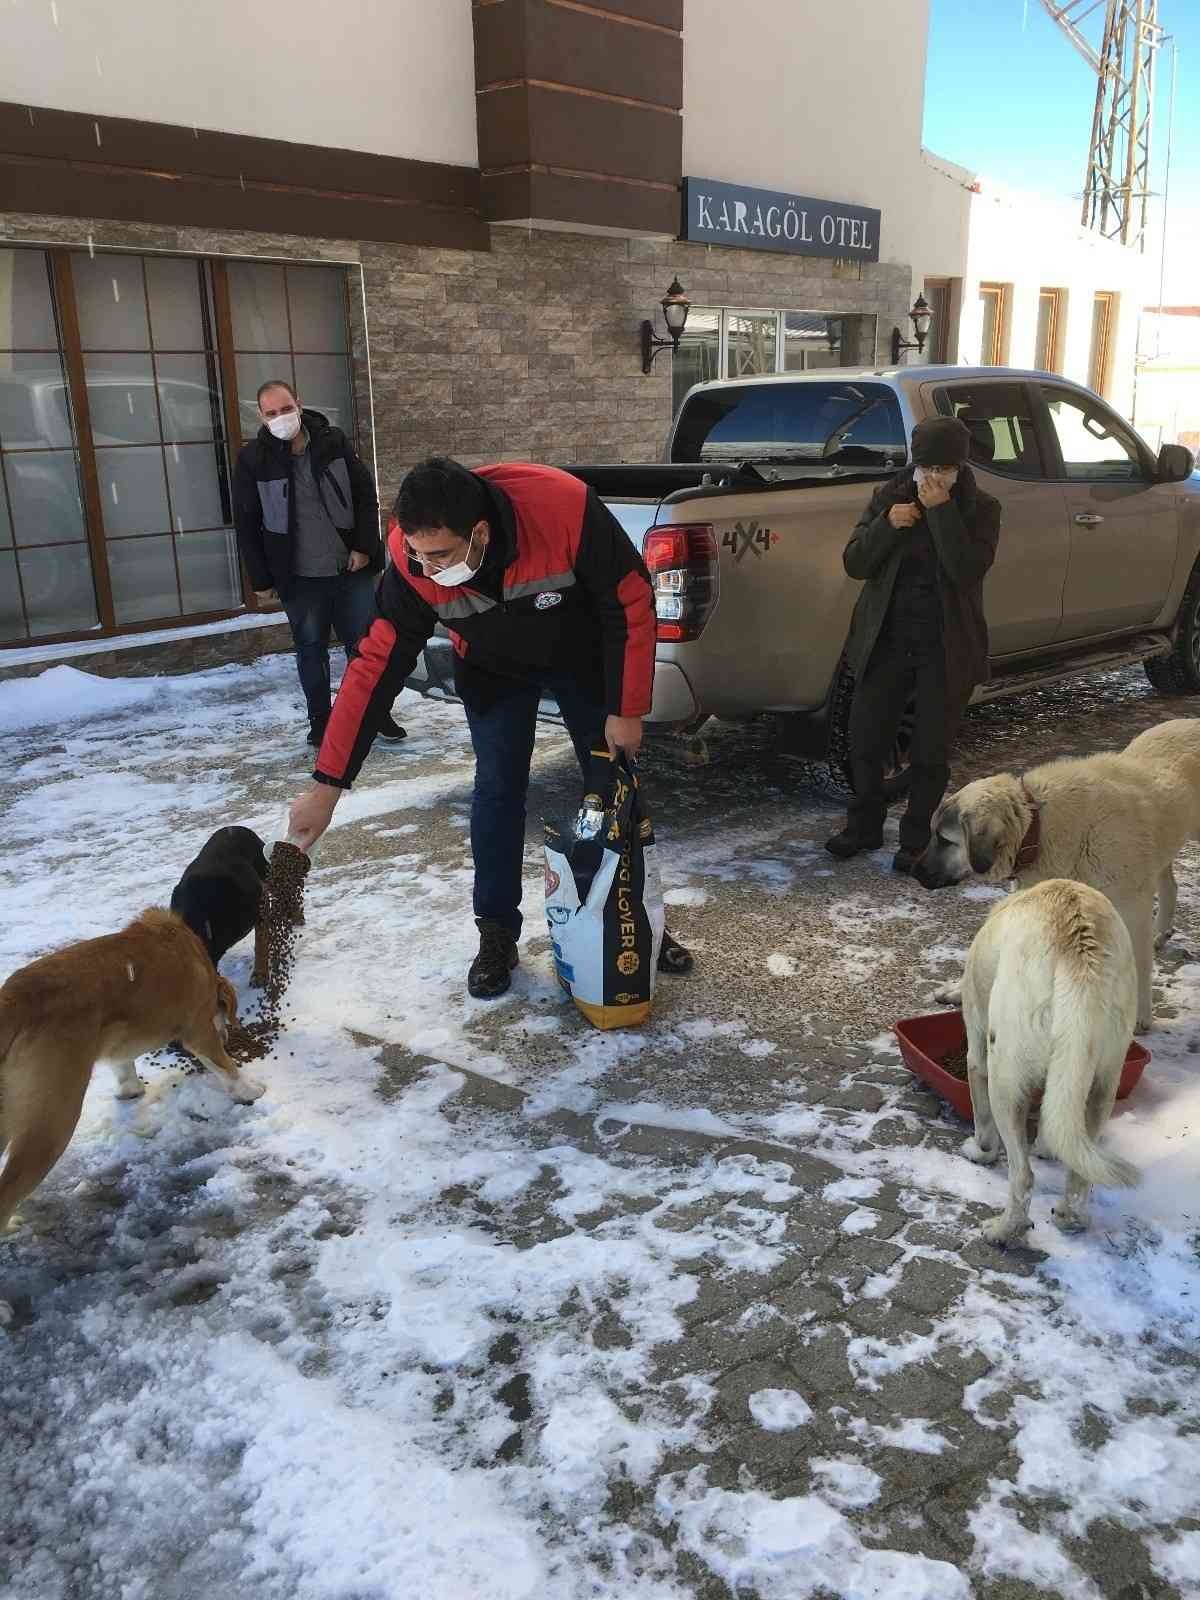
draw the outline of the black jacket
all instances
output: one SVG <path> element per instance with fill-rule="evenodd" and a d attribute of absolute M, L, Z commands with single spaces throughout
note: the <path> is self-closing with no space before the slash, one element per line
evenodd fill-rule
<path fill-rule="evenodd" d="M 595 493 L 575 477 L 552 467 L 512 462 L 476 469 L 487 496 L 490 537 L 484 562 L 469 584 L 449 588 L 435 583 L 408 556 L 401 531 L 394 521 L 388 532 L 392 560 L 377 590 L 377 616 L 346 669 L 313 775 L 320 781 L 349 788 L 370 748 L 380 716 L 386 713 L 439 622 L 449 629 L 456 651 L 456 688 L 467 706 L 481 710 L 522 686 L 558 672 L 573 677 L 606 713 L 642 717 L 651 706 L 656 640 L 654 597 L 646 568 L 626 533 Z"/>
<path fill-rule="evenodd" d="M 886 515 L 893 504 L 918 501 L 912 466 L 878 487 L 843 552 L 846 574 L 865 583 L 855 609 L 848 654 L 851 670 L 861 679 L 887 617 L 900 568 L 916 537 L 924 533 L 931 541 L 936 559 L 948 688 L 952 703 L 960 697 L 964 705 L 975 685 L 989 680 L 988 635 L 982 600 L 983 581 L 995 558 L 1001 519 L 1000 502 L 979 488 L 970 467 L 963 466 L 946 505 L 922 509 L 922 523 L 913 529 L 894 529 Z"/>
<path fill-rule="evenodd" d="M 295 459 L 289 441 L 278 441 L 264 424 L 255 439 L 243 447 L 238 456 L 233 479 L 234 518 L 240 551 L 251 585 L 257 592 L 275 588 L 285 600 L 294 582 L 293 545 L 295 530 L 295 507 L 292 483 Z M 378 499 L 373 478 L 340 429 L 333 427 L 322 413 L 304 408 L 301 419 L 308 434 L 313 477 L 328 513 L 347 549 L 368 555 L 370 570 L 380 573 L 384 565 L 378 520 Z"/>

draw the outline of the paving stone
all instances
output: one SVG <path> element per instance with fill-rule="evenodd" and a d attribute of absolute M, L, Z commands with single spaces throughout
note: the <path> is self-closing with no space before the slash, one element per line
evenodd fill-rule
<path fill-rule="evenodd" d="M 958 1411 L 961 1406 L 962 1389 L 930 1362 L 910 1363 L 878 1380 L 878 1386 L 872 1391 L 875 1401 L 896 1417 L 935 1419 L 952 1409 Z"/>
<path fill-rule="evenodd" d="M 781 1361 L 756 1360 L 737 1367 L 720 1378 L 716 1386 L 715 1409 L 729 1422 L 739 1427 L 754 1423 L 747 1404 L 750 1395 L 764 1389 L 784 1389 L 798 1392 L 795 1373 Z"/>
<path fill-rule="evenodd" d="M 876 1209 L 872 1202 L 863 1202 L 863 1210 L 871 1213 L 873 1220 L 869 1228 L 856 1230 L 850 1237 L 861 1238 L 876 1238 L 887 1239 L 892 1237 L 904 1227 L 907 1219 L 901 1215 L 881 1209 Z"/>
<path fill-rule="evenodd" d="M 1115 1600 L 1184 1600 L 1179 1589 L 1165 1580 L 1153 1568 L 1148 1551 L 1137 1533 L 1113 1520 L 1097 1519 L 1088 1524 L 1085 1538 L 1063 1540 L 1070 1558 L 1094 1580 L 1105 1596 L 1113 1596 Z"/>
<path fill-rule="evenodd" d="M 790 1430 L 768 1431 L 752 1426 L 738 1431 L 722 1442 L 720 1453 L 724 1458 L 747 1471 L 752 1482 L 766 1486 L 795 1481 L 806 1472 L 806 1464 L 814 1456 L 820 1456 L 825 1446 L 818 1431 L 810 1426 Z"/>
<path fill-rule="evenodd" d="M 808 1394 L 835 1393 L 854 1388 L 855 1380 L 850 1368 L 847 1351 L 848 1339 L 846 1332 L 838 1327 L 827 1327 L 809 1340 L 798 1342 L 788 1353 L 787 1360 L 795 1375 L 799 1377 L 802 1390 Z"/>
<path fill-rule="evenodd" d="M 906 1338 L 927 1335 L 933 1331 L 934 1324 L 929 1320 L 904 1309 L 885 1299 L 873 1300 L 858 1300 L 843 1312 L 844 1318 L 859 1335 L 894 1343 Z"/>
<path fill-rule="evenodd" d="M 773 1302 L 780 1313 L 789 1320 L 794 1329 L 799 1325 L 828 1320 L 843 1314 L 842 1298 L 826 1283 L 797 1279 L 781 1290 Z"/>
<path fill-rule="evenodd" d="M 885 1091 L 868 1085 L 859 1084 L 851 1088 L 825 1092 L 823 1103 L 829 1106 L 845 1110 L 873 1113 L 879 1111 L 885 1103 Z"/>
<path fill-rule="evenodd" d="M 809 1264 L 801 1252 L 789 1256 L 771 1272 L 762 1274 L 743 1272 L 714 1275 L 710 1262 L 691 1263 L 697 1283 L 696 1299 L 679 1308 L 677 1315 L 688 1329 L 733 1310 L 761 1301 L 773 1302 L 781 1291 L 807 1271 Z"/>
<path fill-rule="evenodd" d="M 834 1274 L 843 1266 L 850 1267 L 861 1266 L 871 1273 L 886 1273 L 903 1255 L 902 1250 L 892 1243 L 880 1239 L 842 1235 L 830 1255 L 822 1265 L 826 1272 Z"/>
<path fill-rule="evenodd" d="M 742 1140 L 718 1146 L 716 1153 L 721 1160 L 736 1155 L 749 1155 L 762 1162 L 785 1163 L 791 1170 L 790 1182 L 804 1189 L 821 1188 L 845 1176 L 840 1169 L 819 1157 L 803 1152 L 797 1152 L 785 1147 L 752 1140 Z"/>
<path fill-rule="evenodd" d="M 1032 1277 L 1039 1264 L 1049 1259 L 1046 1252 L 1024 1246 L 998 1247 L 977 1236 L 960 1251 L 963 1262 L 978 1269 L 1018 1277 Z"/>
<path fill-rule="evenodd" d="M 960 1297 L 970 1280 L 969 1274 L 945 1262 L 919 1257 L 908 1262 L 893 1293 L 894 1300 L 916 1311 L 931 1315 L 937 1315 L 945 1310 Z"/>
<path fill-rule="evenodd" d="M 936 1249 L 951 1252 L 958 1252 L 971 1236 L 966 1234 L 961 1226 L 950 1224 L 937 1224 L 919 1221 L 909 1224 L 903 1238 L 903 1244 L 925 1249 Z"/>

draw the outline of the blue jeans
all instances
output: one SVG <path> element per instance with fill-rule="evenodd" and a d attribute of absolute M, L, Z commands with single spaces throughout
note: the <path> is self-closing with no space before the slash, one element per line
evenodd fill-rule
<path fill-rule="evenodd" d="M 603 732 L 606 714 L 570 677 L 551 675 L 538 684 L 520 688 L 485 710 L 465 708 L 477 762 L 471 813 L 471 840 L 475 871 L 473 902 L 475 917 L 503 924 L 517 938 L 521 929 L 522 872 L 526 826 L 526 801 L 539 700 L 543 694 L 557 700 L 585 779 L 591 750 L 604 747 Z"/>
<path fill-rule="evenodd" d="M 288 597 L 282 601 L 292 632 L 299 678 L 306 701 L 310 723 L 328 718 L 331 708 L 331 691 L 329 645 L 331 628 L 350 656 L 369 627 L 375 612 L 375 575 L 368 570 L 331 577 L 312 578 L 296 577 Z"/>

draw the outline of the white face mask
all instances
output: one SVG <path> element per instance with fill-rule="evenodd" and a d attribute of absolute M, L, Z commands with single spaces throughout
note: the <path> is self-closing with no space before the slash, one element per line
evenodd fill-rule
<path fill-rule="evenodd" d="M 927 467 L 917 466 L 914 470 L 914 478 L 918 488 L 927 483 L 940 486 L 945 492 L 949 493 L 957 481 L 959 471 L 958 467 Z"/>
<path fill-rule="evenodd" d="M 301 427 L 301 418 L 298 410 L 276 416 L 267 422 L 267 426 L 271 434 L 277 439 L 284 441 L 289 441 L 297 435 Z"/>
<path fill-rule="evenodd" d="M 465 558 L 452 566 L 425 574 L 436 583 L 445 587 L 457 586 L 467 582 L 476 575 L 478 568 L 471 564 L 470 557 L 474 543 L 475 535 L 472 530 Z"/>

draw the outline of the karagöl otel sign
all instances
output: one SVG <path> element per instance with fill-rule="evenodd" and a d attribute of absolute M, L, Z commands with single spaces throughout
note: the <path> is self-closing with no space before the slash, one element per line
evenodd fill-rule
<path fill-rule="evenodd" d="M 873 262 L 879 260 L 880 211 L 866 207 L 697 178 L 683 179 L 683 215 L 681 236 L 689 241 L 798 254 Z"/>

